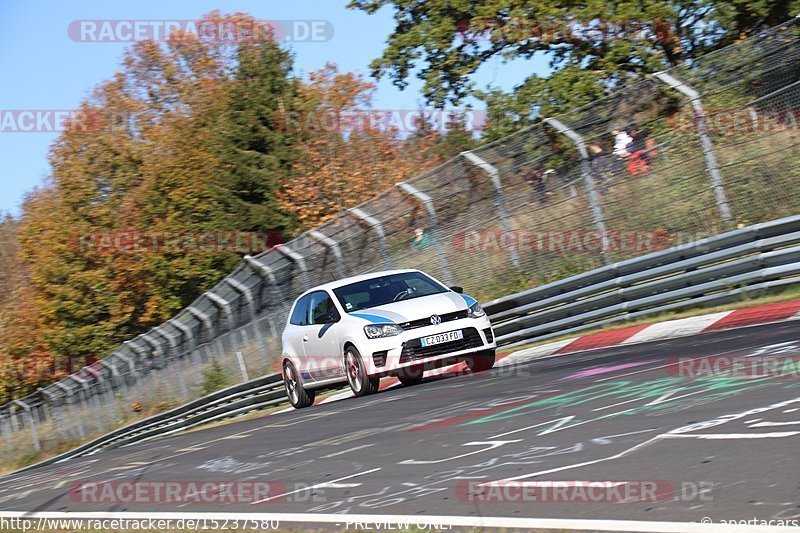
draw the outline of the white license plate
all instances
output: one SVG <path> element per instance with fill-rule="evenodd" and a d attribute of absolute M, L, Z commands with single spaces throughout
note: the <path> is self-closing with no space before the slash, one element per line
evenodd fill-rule
<path fill-rule="evenodd" d="M 457 330 L 429 336 L 421 338 L 421 346 L 423 347 L 435 345 L 444 343 L 463 339 L 463 333 L 461 330 Z"/>

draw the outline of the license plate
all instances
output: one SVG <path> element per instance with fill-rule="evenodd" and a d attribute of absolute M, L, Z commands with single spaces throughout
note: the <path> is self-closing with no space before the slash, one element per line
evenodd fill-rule
<path fill-rule="evenodd" d="M 457 330 L 429 336 L 421 338 L 421 346 L 424 347 L 450 342 L 463 339 L 463 333 L 461 330 Z"/>

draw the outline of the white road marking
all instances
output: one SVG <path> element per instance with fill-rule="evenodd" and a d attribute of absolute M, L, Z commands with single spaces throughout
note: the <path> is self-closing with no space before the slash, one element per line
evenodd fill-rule
<path fill-rule="evenodd" d="M 381 468 L 375 468 L 370 470 L 350 475 L 344 477 L 310 486 L 301 488 L 294 491 L 284 493 L 259 500 L 250 503 L 252 505 L 272 500 L 286 496 L 299 492 L 309 491 L 313 489 L 328 486 L 345 480 L 364 475 L 381 470 Z"/>
<path fill-rule="evenodd" d="M 774 427 L 783 426 L 796 425 L 800 424 L 800 421 L 796 421 L 774 422 L 765 421 L 752 424 L 748 427 Z"/>
<path fill-rule="evenodd" d="M 670 438 L 694 438 L 708 440 L 746 439 L 777 438 L 790 437 L 800 434 L 800 431 L 792 431 L 788 432 L 754 433 L 741 433 L 719 434 L 683 434 L 669 435 Z"/>
<path fill-rule="evenodd" d="M 556 428 L 561 426 L 567 422 L 575 418 L 574 414 L 569 416 L 553 420 L 548 421 L 533 425 L 510 431 L 497 435 L 488 438 L 494 439 L 527 430 L 551 424 L 555 424 L 550 429 L 552 430 Z"/>
<path fill-rule="evenodd" d="M 367 444 L 360 446 L 341 451 L 337 452 L 324 456 L 321 457 L 321 459 L 329 458 L 337 456 L 354 451 L 377 445 L 374 443 L 372 444 Z"/>
<path fill-rule="evenodd" d="M 515 439 L 517 440 L 503 441 L 478 441 L 465 443 L 461 446 L 469 446 L 488 445 L 488 447 L 475 451 L 443 459 L 433 460 L 421 460 L 409 459 L 401 461 L 397 464 L 403 464 L 407 465 L 412 464 L 431 464 L 440 463 L 473 455 L 494 449 L 506 444 L 519 442 L 523 439 Z"/>

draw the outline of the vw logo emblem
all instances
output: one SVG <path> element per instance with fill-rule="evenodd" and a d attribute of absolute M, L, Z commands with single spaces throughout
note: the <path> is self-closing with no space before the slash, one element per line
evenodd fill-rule
<path fill-rule="evenodd" d="M 442 321 L 441 317 L 437 315 L 433 315 L 430 317 L 430 321 L 432 325 L 439 325 Z"/>

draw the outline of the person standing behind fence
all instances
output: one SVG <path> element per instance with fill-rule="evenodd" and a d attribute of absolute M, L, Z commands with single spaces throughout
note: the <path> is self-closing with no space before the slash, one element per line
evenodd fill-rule
<path fill-rule="evenodd" d="M 631 175 L 643 175 L 649 173 L 652 160 L 654 153 L 649 152 L 654 148 L 655 143 L 646 130 L 642 130 L 637 127 L 632 130 L 632 141 L 629 148 L 630 154 L 626 168 Z"/>
<path fill-rule="evenodd" d="M 596 143 L 590 143 L 588 146 L 589 155 L 591 160 L 591 165 L 595 180 L 598 185 L 598 188 L 601 194 L 605 194 L 609 189 L 611 178 L 613 174 L 613 167 L 608 155 L 604 151 L 600 145 Z"/>
<path fill-rule="evenodd" d="M 540 166 L 534 166 L 528 174 L 526 178 L 526 181 L 530 187 L 529 194 L 529 203 L 537 202 L 540 204 L 546 204 L 549 200 L 547 192 L 546 179 L 545 174 Z"/>
<path fill-rule="evenodd" d="M 633 140 L 631 136 L 624 130 L 616 129 L 611 131 L 611 132 L 614 137 L 614 143 L 613 154 L 619 158 L 626 159 L 630 154 L 628 148 L 631 144 Z"/>

